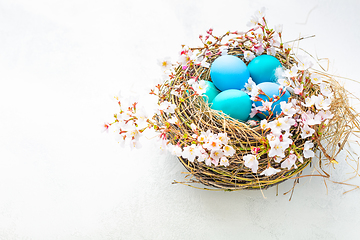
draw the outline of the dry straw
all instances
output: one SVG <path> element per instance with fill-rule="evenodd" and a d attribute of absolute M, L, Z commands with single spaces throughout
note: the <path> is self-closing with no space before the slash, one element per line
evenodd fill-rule
<path fill-rule="evenodd" d="M 191 162 L 179 156 L 180 161 L 187 170 L 186 182 L 174 182 L 196 187 L 196 182 L 213 188 L 204 187 L 203 189 L 218 189 L 231 191 L 245 189 L 265 189 L 289 179 L 294 179 L 294 187 L 300 177 L 305 177 L 302 173 L 307 166 L 313 163 L 314 159 L 308 158 L 295 168 L 289 170 L 285 169 L 269 177 L 252 173 L 251 169 L 244 166 L 243 156 L 252 152 L 250 148 L 260 146 L 266 135 L 259 125 L 252 127 L 248 124 L 238 121 L 210 108 L 201 96 L 194 96 L 193 91 L 189 89 L 180 97 L 170 94 L 171 90 L 180 85 L 185 86 L 191 76 L 197 76 L 201 79 L 211 81 L 209 68 L 194 64 L 185 69 L 179 66 L 175 69 L 175 75 L 173 81 L 162 86 L 161 91 L 165 99 L 177 106 L 176 115 L 181 122 L 177 125 L 170 125 L 166 136 L 173 145 L 179 142 L 186 143 L 186 138 L 193 134 L 190 124 L 193 123 L 202 133 L 210 129 L 214 133 L 226 132 L 230 139 L 228 143 L 236 149 L 236 154 L 229 159 L 230 166 L 208 166 L 203 162 Z M 343 164 L 345 159 L 335 160 L 349 139 L 350 135 L 360 129 L 358 114 L 349 104 L 350 93 L 332 76 L 324 72 L 310 70 L 322 75 L 322 81 L 330 84 L 333 93 L 333 97 L 330 110 L 334 116 L 325 127 L 316 126 L 313 142 L 318 150 L 316 165 L 319 173 L 305 176 L 318 176 L 329 178 L 330 174 L 324 170 L 324 166 L 336 165 L 340 160 Z M 289 69 L 298 62 L 291 55 L 278 52 L 275 57 L 281 61 L 284 68 Z M 298 147 L 302 147 L 306 141 L 299 136 L 301 131 L 299 125 L 292 128 L 293 141 Z M 269 159 L 267 153 L 263 153 L 259 160 L 259 173 L 267 168 Z M 228 54 L 236 56 L 244 60 L 244 49 L 234 47 L 228 49 Z M 168 117 L 164 112 L 157 120 L 160 126 L 166 124 Z M 215 54 L 207 60 L 210 64 L 219 56 Z M 318 86 L 314 85 L 313 89 L 307 89 L 307 91 L 320 91 Z M 280 163 L 271 163 L 274 168 L 280 169 Z M 218 46 L 214 45 L 213 52 L 217 51 Z M 291 98 L 296 98 L 296 95 L 292 94 Z"/>

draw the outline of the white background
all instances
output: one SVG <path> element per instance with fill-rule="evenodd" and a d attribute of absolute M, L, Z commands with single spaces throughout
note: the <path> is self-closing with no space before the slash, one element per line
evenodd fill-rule
<path fill-rule="evenodd" d="M 0 1 L 0 239 L 246 239 L 359 239 L 360 210 L 359 205 L 360 189 L 342 195 L 349 187 L 328 182 L 326 188 L 322 179 L 314 177 L 302 179 L 295 189 L 293 199 L 289 202 L 289 196 L 281 194 L 292 188 L 292 180 L 279 185 L 279 197 L 275 188 L 263 191 L 264 197 L 260 191 L 218 192 L 199 190 L 180 185 L 171 184 L 173 180 L 184 180 L 183 167 L 172 155 L 162 154 L 149 143 L 145 143 L 143 149 L 131 151 L 120 147 L 111 134 L 101 134 L 101 124 L 111 119 L 118 106 L 108 97 L 120 90 L 134 93 L 162 77 L 156 60 L 171 55 L 174 61 L 182 43 L 193 47 L 199 45 L 198 35 L 213 27 L 214 33 L 219 35 L 229 30 L 247 30 L 246 24 L 253 12 L 263 6 L 267 7 L 267 18 L 270 25 L 284 24 L 284 40 L 293 40 L 299 36 L 316 35 L 316 37 L 302 41 L 300 45 L 319 57 L 330 59 L 330 73 L 358 80 L 360 50 L 359 45 L 360 5 L 358 1 L 313 0 L 293 1 L 209 1 L 165 1 L 23 0 Z M 350 171 L 340 157 L 340 163 L 333 172 L 335 180 L 345 180 Z M 345 85 L 359 95 L 359 85 L 348 81 Z M 358 178 L 351 183 L 360 184 Z"/>

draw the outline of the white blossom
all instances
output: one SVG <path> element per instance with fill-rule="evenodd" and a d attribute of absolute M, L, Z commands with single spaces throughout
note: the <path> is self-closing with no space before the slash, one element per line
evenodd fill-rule
<path fill-rule="evenodd" d="M 138 149 L 142 147 L 142 144 L 140 142 L 133 139 L 134 140 L 130 140 L 130 148 L 133 149 L 134 148 Z"/>
<path fill-rule="evenodd" d="M 270 167 L 266 168 L 262 173 L 261 171 L 260 175 L 271 176 L 281 171 L 281 170 Z"/>
<path fill-rule="evenodd" d="M 318 120 L 319 118 L 321 122 L 327 119 L 329 119 L 333 118 L 334 115 L 329 111 L 329 110 L 325 111 L 322 110 L 318 112 L 316 116 L 317 118 L 318 116 Z"/>
<path fill-rule="evenodd" d="M 134 117 L 133 111 L 127 110 L 125 111 L 121 114 L 121 119 L 125 121 L 126 121 Z"/>
<path fill-rule="evenodd" d="M 134 115 L 137 119 L 137 121 L 136 122 L 139 128 L 144 128 L 148 126 L 148 124 L 147 120 L 148 120 L 150 116 L 147 110 L 143 107 L 139 107 L 136 109 L 136 113 Z"/>
<path fill-rule="evenodd" d="M 192 146 L 188 146 L 184 147 L 182 154 L 182 157 L 187 159 L 191 162 L 194 162 L 195 157 L 198 156 L 198 150 L 196 145 L 194 144 L 190 145 Z"/>
<path fill-rule="evenodd" d="M 257 173 L 258 165 L 258 161 L 256 155 L 250 154 L 248 154 L 243 157 L 244 163 L 245 166 L 249 168 L 251 168 L 253 173 Z"/>
<path fill-rule="evenodd" d="M 201 142 L 206 142 L 207 140 L 208 133 L 207 135 L 208 132 L 202 132 L 197 138 L 198 141 Z"/>
<path fill-rule="evenodd" d="M 200 62 L 200 66 L 207 68 L 211 67 L 210 66 L 210 63 L 207 62 L 207 58 L 205 58 Z"/>
<path fill-rule="evenodd" d="M 261 129 L 265 130 L 266 129 L 268 128 L 268 123 L 266 119 L 264 119 L 260 121 L 260 125 Z"/>
<path fill-rule="evenodd" d="M 168 149 L 170 152 L 170 153 L 179 157 L 182 156 L 182 152 L 183 152 L 182 148 L 178 145 L 170 145 L 169 143 Z"/>
<path fill-rule="evenodd" d="M 257 107 L 257 110 L 267 112 L 265 111 L 270 111 L 272 110 L 272 106 L 273 102 L 267 101 L 263 101 L 262 104 L 262 106 Z"/>
<path fill-rule="evenodd" d="M 271 148 L 268 154 L 269 157 L 279 156 L 280 157 L 285 157 L 285 153 L 284 152 L 288 146 L 288 144 L 283 142 L 282 143 L 278 137 L 275 141 L 269 142 L 269 144 L 271 147 Z"/>
<path fill-rule="evenodd" d="M 211 159 L 209 158 L 209 154 L 201 147 L 203 146 L 198 146 L 199 152 L 198 158 L 197 161 L 199 162 L 203 162 L 204 160 L 206 165 L 208 163 L 210 164 L 209 167 L 211 164 Z M 210 159 L 209 160 L 209 161 L 206 160 Z"/>
<path fill-rule="evenodd" d="M 288 131 L 289 131 L 292 125 L 293 127 L 296 123 L 295 119 L 292 118 L 288 116 L 284 116 L 286 117 L 283 117 L 283 121 L 284 125 L 283 126 L 283 130 Z"/>
<path fill-rule="evenodd" d="M 249 27 L 253 27 L 258 25 L 259 21 L 259 18 L 256 16 L 251 16 L 249 21 L 246 25 Z"/>
<path fill-rule="evenodd" d="M 248 94 L 252 97 L 255 97 L 259 95 L 260 94 L 260 90 L 262 90 L 256 85 L 255 84 L 252 88 L 250 93 Z"/>
<path fill-rule="evenodd" d="M 224 156 L 224 154 L 222 150 L 212 150 L 210 156 L 211 158 L 217 161 L 219 161 L 220 158 Z"/>
<path fill-rule="evenodd" d="M 176 105 L 171 103 L 167 101 L 163 101 L 165 102 L 161 102 L 158 107 L 158 110 L 161 110 L 167 113 L 175 113 L 175 111 Z"/>
<path fill-rule="evenodd" d="M 303 55 L 297 55 L 296 57 L 298 61 L 298 69 L 301 70 L 305 70 L 309 69 L 313 65 L 309 58 L 307 56 Z"/>
<path fill-rule="evenodd" d="M 260 40 L 260 42 L 254 45 L 253 44 L 252 50 L 256 53 L 254 54 L 260 55 L 264 52 L 264 48 L 262 43 Z"/>
<path fill-rule="evenodd" d="M 165 138 L 161 137 L 158 139 L 159 147 L 160 151 L 161 149 L 161 154 L 164 153 L 164 152 L 169 150 L 168 143 L 169 145 L 169 140 Z"/>
<path fill-rule="evenodd" d="M 171 68 L 172 66 L 170 57 L 167 57 L 163 59 L 158 59 L 157 61 L 159 66 L 160 66 L 163 71 L 165 71 Z"/>
<path fill-rule="evenodd" d="M 310 77 L 311 77 L 311 82 L 314 84 L 318 84 L 322 83 L 321 76 L 317 74 L 313 73 Z"/>
<path fill-rule="evenodd" d="M 278 34 L 274 34 L 272 38 L 270 39 L 269 40 L 270 46 L 277 48 L 279 48 L 281 43 L 281 42 L 280 38 Z"/>
<path fill-rule="evenodd" d="M 301 115 L 301 121 L 306 125 L 312 125 L 310 126 L 314 125 L 319 124 L 321 123 L 321 119 L 320 116 L 316 115 L 316 117 L 313 112 L 309 111 L 305 112 L 307 113 L 303 112 Z"/>
<path fill-rule="evenodd" d="M 277 81 L 280 85 L 286 87 L 290 87 L 291 85 L 291 81 L 289 79 L 285 78 L 279 78 Z"/>
<path fill-rule="evenodd" d="M 331 97 L 333 94 L 332 90 L 329 84 L 324 83 L 320 83 L 320 91 L 323 95 L 327 97 Z"/>
<path fill-rule="evenodd" d="M 215 139 L 217 138 L 215 134 L 213 134 L 213 132 L 209 129 L 204 133 L 200 133 L 203 134 L 204 134 L 205 138 L 205 141 L 203 142 L 208 143 L 210 140 Z"/>
<path fill-rule="evenodd" d="M 282 136 L 282 141 L 286 147 L 290 146 L 293 142 L 292 137 L 291 139 L 292 134 L 288 131 L 286 131 L 285 134 L 280 135 Z"/>
<path fill-rule="evenodd" d="M 318 110 L 322 110 L 320 109 L 326 110 L 330 109 L 331 99 L 329 98 L 325 98 L 321 95 L 320 95 L 316 97 L 315 101 L 315 105 Z"/>
<path fill-rule="evenodd" d="M 302 105 L 306 107 L 310 107 L 313 106 L 317 98 L 317 97 L 313 95 L 314 96 L 308 97 L 305 98 L 305 103 L 301 102 Z"/>
<path fill-rule="evenodd" d="M 291 117 L 297 112 L 293 107 L 293 104 L 291 103 L 286 103 L 285 101 L 281 101 L 280 103 L 280 107 L 281 107 L 283 113 L 288 116 Z"/>
<path fill-rule="evenodd" d="M 274 47 L 270 47 L 268 48 L 267 49 L 267 55 L 275 56 L 276 54 L 276 49 Z"/>
<path fill-rule="evenodd" d="M 304 124 L 304 125 L 301 129 L 301 136 L 302 138 L 306 138 L 312 136 L 315 131 L 315 130 L 308 126 L 309 125 Z"/>
<path fill-rule="evenodd" d="M 193 85 L 197 82 L 197 78 L 193 77 L 191 78 L 187 81 L 188 85 L 192 86 Z"/>
<path fill-rule="evenodd" d="M 295 165 L 297 158 L 298 157 L 294 154 L 290 154 L 288 158 L 284 160 L 281 164 L 281 168 L 287 168 L 289 170 L 294 166 L 296 168 L 297 168 L 296 163 Z"/>
<path fill-rule="evenodd" d="M 255 58 L 255 54 L 251 51 L 244 51 L 244 58 L 246 61 L 250 61 L 254 59 Z"/>
<path fill-rule="evenodd" d="M 272 132 L 268 134 L 267 133 L 266 137 L 268 140 L 270 145 L 272 142 L 274 142 L 279 138 L 277 137 L 281 134 L 276 134 L 275 136 L 274 132 Z M 280 131 L 277 133 L 281 133 Z"/>
<path fill-rule="evenodd" d="M 228 143 L 229 138 L 227 137 L 227 133 L 219 133 L 218 132 L 217 137 L 220 141 L 222 144 L 227 145 Z"/>
<path fill-rule="evenodd" d="M 196 56 L 194 55 L 193 57 L 193 52 L 187 48 L 183 48 L 182 51 L 181 51 L 178 59 L 178 63 L 182 65 L 182 66 L 186 66 L 190 61 L 194 61 L 196 60 Z M 195 60 L 194 58 L 195 56 Z"/>
<path fill-rule="evenodd" d="M 265 7 L 261 7 L 259 10 L 255 11 L 255 14 L 254 15 L 259 18 L 261 18 L 265 17 L 265 13 L 266 11 Z"/>
<path fill-rule="evenodd" d="M 212 160 L 209 156 L 208 158 L 205 158 L 205 163 L 207 166 L 211 166 L 212 162 Z"/>
<path fill-rule="evenodd" d="M 314 147 L 314 144 L 310 141 L 306 141 L 304 145 L 304 147 L 303 154 L 305 158 L 310 158 L 315 156 L 314 152 L 310 149 Z"/>
<path fill-rule="evenodd" d="M 197 57 L 194 62 L 194 64 L 199 65 L 203 67 L 208 68 L 210 67 L 210 63 L 207 62 L 208 58 L 207 60 L 207 57 L 201 56 L 202 57 Z"/>
<path fill-rule="evenodd" d="M 227 158 L 225 157 L 221 157 L 220 160 L 220 164 L 221 166 L 225 166 L 225 167 L 229 166 L 229 162 Z"/>
<path fill-rule="evenodd" d="M 258 112 L 257 107 L 252 107 L 251 109 L 250 116 L 249 114 L 250 118 L 253 118 L 259 111 Z"/>
<path fill-rule="evenodd" d="M 244 86 L 245 90 L 244 91 L 249 94 L 254 89 L 252 88 L 256 87 L 256 85 L 254 81 L 253 81 L 251 77 L 249 77 L 247 84 L 246 82 Z"/>
<path fill-rule="evenodd" d="M 197 82 L 192 85 L 193 88 L 195 92 L 199 95 L 203 95 L 206 91 L 208 86 L 206 81 L 205 80 L 201 80 Z"/>
<path fill-rule="evenodd" d="M 227 156 L 232 156 L 234 155 L 236 151 L 235 150 L 232 146 L 228 145 L 225 145 L 223 148 L 224 155 Z"/>
<path fill-rule="evenodd" d="M 288 130 L 292 126 L 293 122 L 285 121 L 286 120 L 290 120 L 288 119 L 282 118 L 278 118 L 268 123 L 268 127 L 274 132 L 281 132 L 281 130 Z"/>
<path fill-rule="evenodd" d="M 222 144 L 220 140 L 218 138 L 212 137 L 213 138 L 208 138 L 207 141 L 203 146 L 205 148 L 209 150 L 220 150 L 222 146 Z"/>
<path fill-rule="evenodd" d="M 226 46 L 220 46 L 219 49 L 221 56 L 226 55 L 227 55 L 228 50 L 228 46 L 224 45 Z"/>
<path fill-rule="evenodd" d="M 274 29 L 277 33 L 281 33 L 283 29 L 283 25 L 281 24 L 277 24 L 279 25 L 275 25 Z"/>
<path fill-rule="evenodd" d="M 136 127 L 131 127 L 127 130 L 126 134 L 126 138 L 132 139 L 133 140 L 138 141 L 141 135 L 141 134 Z"/>
<path fill-rule="evenodd" d="M 285 76 L 290 78 L 295 77 L 298 75 L 298 69 L 296 65 L 295 65 L 290 69 L 286 69 L 284 75 L 285 73 Z"/>

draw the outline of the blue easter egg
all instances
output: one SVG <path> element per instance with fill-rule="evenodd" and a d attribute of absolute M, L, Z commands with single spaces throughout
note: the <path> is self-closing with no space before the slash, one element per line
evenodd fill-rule
<path fill-rule="evenodd" d="M 220 92 L 215 86 L 212 82 L 208 81 L 205 81 L 206 85 L 206 92 L 205 92 L 203 97 L 205 102 L 212 103 L 213 100 Z"/>
<path fill-rule="evenodd" d="M 219 93 L 213 100 L 213 105 L 210 107 L 215 110 L 221 111 L 226 114 L 233 118 L 237 119 L 241 121 L 247 121 L 249 117 L 249 115 L 251 111 L 251 107 L 252 103 L 249 96 L 244 92 L 239 90 L 233 89 L 229 89 L 231 90 L 226 90 Z"/>
<path fill-rule="evenodd" d="M 280 85 L 275 83 L 269 82 L 264 82 L 257 85 L 266 95 L 260 94 L 258 96 L 265 101 L 267 101 L 270 99 L 267 97 L 274 98 L 273 95 L 279 96 L 279 89 Z M 290 93 L 286 90 L 285 95 L 281 96 L 279 100 L 272 104 L 272 108 L 273 116 L 280 115 L 282 111 L 280 106 L 280 102 L 283 101 L 287 102 L 289 97 L 290 97 Z M 266 112 L 262 112 L 257 114 L 256 116 L 261 117 L 259 118 L 264 119 L 269 116 L 269 112 L 267 110 Z M 255 101 L 255 105 L 258 107 L 264 105 L 259 101 Z"/>
<path fill-rule="evenodd" d="M 248 65 L 248 70 L 253 81 L 257 84 L 259 84 L 265 82 L 276 82 L 277 79 L 275 75 L 275 70 L 280 67 L 282 67 L 282 66 L 279 60 L 273 56 L 269 55 L 262 55 L 253 59 Z"/>
<path fill-rule="evenodd" d="M 247 82 L 250 76 L 250 74 L 244 62 L 239 58 L 235 56 L 229 55 L 225 55 L 217 58 L 212 64 L 210 69 L 210 73 L 211 79 L 215 86 L 221 91 L 232 89 L 238 89 L 238 90 L 242 89 Z"/>

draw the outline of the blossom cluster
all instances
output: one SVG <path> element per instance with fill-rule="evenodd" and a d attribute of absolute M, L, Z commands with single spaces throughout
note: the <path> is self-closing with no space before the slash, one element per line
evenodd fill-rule
<path fill-rule="evenodd" d="M 116 134 L 116 140 L 124 146 L 126 144 L 133 148 L 139 148 L 142 146 L 140 142 L 140 138 L 144 135 L 145 130 L 151 127 L 149 119 L 149 115 L 144 107 L 138 107 L 138 103 L 134 102 L 129 104 L 127 102 L 129 101 L 121 101 L 121 93 L 120 93 L 113 97 L 120 107 L 120 111 L 114 115 L 114 122 L 110 123 L 103 123 L 103 130 L 108 132 L 110 127 L 115 130 Z M 165 108 L 165 105 L 160 107 Z"/>
<path fill-rule="evenodd" d="M 260 126 L 263 131 L 266 138 L 264 144 L 269 158 L 272 158 L 274 162 L 281 163 L 281 168 L 290 170 L 292 167 L 297 168 L 296 161 L 303 163 L 303 158 L 310 158 L 316 156 L 313 150 L 314 144 L 312 141 L 317 137 L 323 127 L 327 125 L 329 121 L 334 115 L 329 111 L 332 99 L 332 93 L 330 85 L 322 82 L 321 77 L 316 73 L 311 74 L 306 67 L 299 69 L 297 65 L 293 65 L 292 69 L 283 71 L 278 80 L 279 85 L 279 97 L 285 89 L 293 93 L 292 100 L 288 102 L 282 101 L 278 103 L 282 111 L 280 115 L 275 118 L 269 117 L 260 121 Z M 247 91 L 253 101 L 260 101 L 262 105 L 253 107 L 251 115 L 253 116 L 262 112 L 270 112 L 278 100 L 277 96 L 272 96 L 266 101 L 257 96 L 263 91 L 250 79 L 246 86 Z M 245 166 L 251 168 L 255 174 L 257 171 L 258 161 L 259 155 L 249 154 L 244 157 Z M 293 141 L 293 130 L 297 128 L 301 129 L 299 135 L 305 141 L 303 146 L 297 146 Z M 270 175 L 275 174 L 277 170 L 270 171 L 264 174 Z M 318 89 L 318 91 L 307 91 L 307 89 Z M 310 66 L 310 64 L 302 64 L 302 66 Z M 272 169 L 269 163 L 269 169 Z"/>
<path fill-rule="evenodd" d="M 190 162 L 194 162 L 195 158 L 196 158 L 198 162 L 205 162 L 206 165 L 211 166 L 211 165 L 218 166 L 218 165 L 227 167 L 229 165 L 229 161 L 227 157 L 230 157 L 234 155 L 236 151 L 232 146 L 228 145 L 229 139 L 227 136 L 227 133 L 221 133 L 215 134 L 210 130 L 200 133 L 194 124 L 191 125 L 193 133 L 192 140 L 192 144 L 181 149 L 180 143 L 175 145 L 169 144 L 169 149 L 171 153 L 179 157 L 187 158 Z"/>

